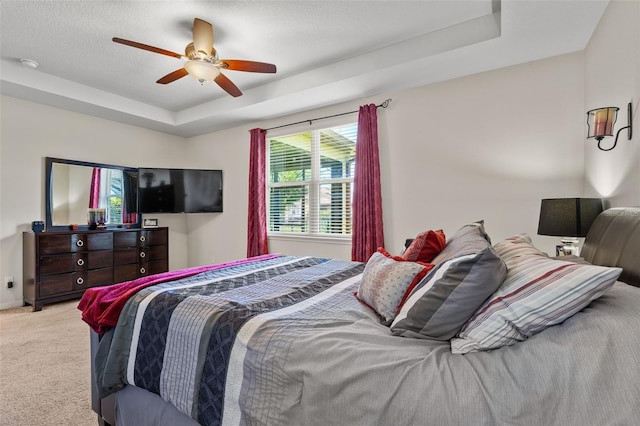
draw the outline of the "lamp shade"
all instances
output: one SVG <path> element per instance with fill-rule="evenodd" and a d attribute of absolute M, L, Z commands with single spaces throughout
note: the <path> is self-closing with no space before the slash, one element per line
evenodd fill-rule
<path fill-rule="evenodd" d="M 566 237 L 585 237 L 597 216 L 603 211 L 602 200 L 598 198 L 560 198 L 556 199 L 543 199 L 541 203 L 538 231 L 538 235 L 544 235 Z"/>
<path fill-rule="evenodd" d="M 205 81 L 214 81 L 220 74 L 220 69 L 213 64 L 206 61 L 200 60 L 191 60 L 186 62 L 184 67 L 191 76 L 202 83 Z"/>
<path fill-rule="evenodd" d="M 594 138 L 601 141 L 605 136 L 613 136 L 613 127 L 616 121 L 619 108 L 615 107 L 606 107 L 588 111 L 587 114 L 588 134 L 587 138 Z"/>

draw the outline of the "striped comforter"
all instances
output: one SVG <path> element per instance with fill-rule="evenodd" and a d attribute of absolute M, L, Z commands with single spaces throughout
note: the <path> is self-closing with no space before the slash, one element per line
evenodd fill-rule
<path fill-rule="evenodd" d="M 323 299 L 333 293 L 328 290 L 337 285 L 339 289 L 357 283 L 364 266 L 360 263 L 311 257 L 278 257 L 207 272 L 168 283 L 161 284 L 143 289 L 127 302 L 119 318 L 117 328 L 102 339 L 98 355 L 97 375 L 102 398 L 126 385 L 133 385 L 155 393 L 204 425 L 216 425 L 222 422 L 225 398 L 238 398 L 239 389 L 234 389 L 234 395 L 225 395 L 231 362 L 240 360 L 242 356 L 231 357 L 237 340 L 246 339 L 252 328 L 243 326 L 260 314 L 262 323 L 273 312 L 287 310 L 292 311 L 303 309 L 305 301 L 322 293 Z"/>
<path fill-rule="evenodd" d="M 98 383 L 104 396 L 129 384 L 154 392 L 202 425 L 531 425 L 554 424 L 570 425 L 637 424 L 640 420 L 640 309 L 640 289 L 618 282 L 606 294 L 563 323 L 547 329 L 525 341 L 495 350 L 458 355 L 452 354 L 449 342 L 393 336 L 374 313 L 354 297 L 364 264 L 309 257 L 280 257 L 216 270 L 143 289 L 126 304 L 116 327 L 102 338 L 96 360 Z"/>

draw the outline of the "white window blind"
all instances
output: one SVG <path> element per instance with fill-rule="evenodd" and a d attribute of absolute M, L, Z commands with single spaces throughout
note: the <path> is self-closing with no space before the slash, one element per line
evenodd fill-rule
<path fill-rule="evenodd" d="M 101 198 L 98 205 L 106 210 L 106 218 L 107 223 L 122 223 L 122 203 L 124 191 L 123 172 L 120 170 L 102 168 L 100 172 L 101 173 L 100 180 L 100 190 Z"/>
<path fill-rule="evenodd" d="M 268 176 L 267 183 L 268 205 L 268 229 L 269 233 L 344 236 L 351 236 L 353 179 L 356 146 L 357 124 L 353 123 L 348 125 L 271 138 L 268 139 Z"/>

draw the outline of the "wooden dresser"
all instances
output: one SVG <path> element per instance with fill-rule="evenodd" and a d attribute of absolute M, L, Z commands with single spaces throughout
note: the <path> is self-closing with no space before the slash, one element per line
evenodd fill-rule
<path fill-rule="evenodd" d="M 43 304 L 78 298 L 90 287 L 110 285 L 114 283 L 131 280 L 147 275 L 168 271 L 168 228 L 155 228 L 153 229 L 128 229 L 85 231 L 58 231 L 37 233 L 23 232 L 23 295 L 25 304 L 33 305 L 33 311 L 40 311 Z"/>

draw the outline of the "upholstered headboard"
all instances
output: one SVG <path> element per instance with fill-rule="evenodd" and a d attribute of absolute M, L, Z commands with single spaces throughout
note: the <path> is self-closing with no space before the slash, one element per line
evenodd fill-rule
<path fill-rule="evenodd" d="M 629 284 L 640 287 L 640 207 L 627 207 L 623 208 L 611 208 L 601 213 L 594 222 L 587 235 L 580 255 L 587 261 L 595 265 L 622 267 L 623 271 L 619 279 Z"/>

